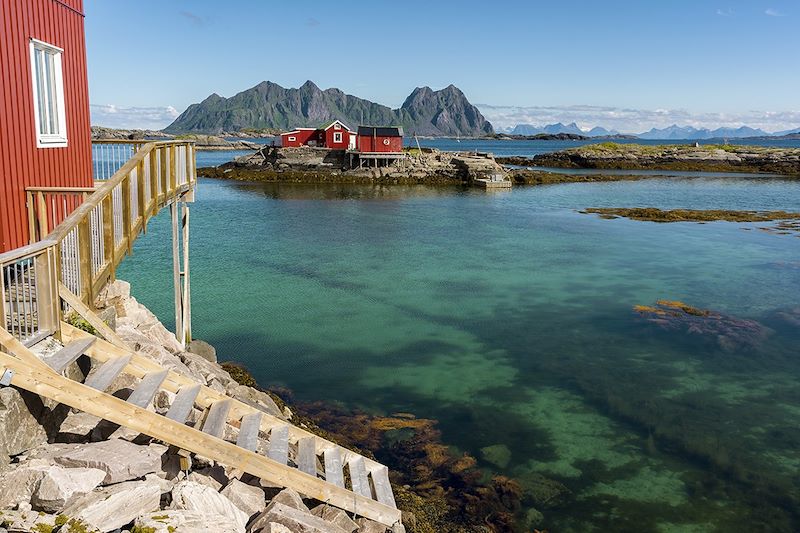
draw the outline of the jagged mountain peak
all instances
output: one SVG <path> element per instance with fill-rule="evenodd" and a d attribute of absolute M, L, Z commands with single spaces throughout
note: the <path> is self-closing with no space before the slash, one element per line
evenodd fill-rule
<path fill-rule="evenodd" d="M 169 133 L 216 133 L 254 128 L 288 129 L 298 127 L 313 127 L 338 118 L 353 126 L 360 124 L 387 125 L 403 125 L 408 133 L 430 136 L 477 136 L 492 133 L 493 128 L 476 107 L 469 102 L 463 92 L 453 84 L 436 91 L 426 86 L 415 88 L 399 109 L 393 110 L 386 106 L 346 94 L 338 88 L 322 90 L 310 79 L 298 88 L 287 89 L 269 81 L 264 81 L 229 98 L 213 95 L 200 103 L 189 106 L 165 131 Z"/>

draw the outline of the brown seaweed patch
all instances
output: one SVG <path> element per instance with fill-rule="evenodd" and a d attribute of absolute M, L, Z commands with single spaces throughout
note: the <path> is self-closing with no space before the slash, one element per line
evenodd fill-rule
<path fill-rule="evenodd" d="M 781 221 L 773 229 L 780 231 L 800 231 L 800 213 L 781 211 L 712 210 L 674 209 L 666 210 L 650 207 L 622 208 L 607 208 L 588 208 L 578 212 L 585 214 L 597 214 L 603 218 L 616 217 L 622 217 L 634 220 L 665 223 L 674 222 L 708 222 L 717 221 L 740 222 L 758 222 Z"/>
<path fill-rule="evenodd" d="M 724 350 L 729 352 L 741 348 L 747 348 L 756 349 L 760 347 L 764 339 L 771 333 L 770 329 L 755 320 L 735 317 L 710 310 L 698 308 L 676 300 L 662 300 L 657 301 L 654 306 L 642 305 L 636 305 L 632 308 L 636 314 L 650 324 L 654 324 L 665 330 L 678 331 L 708 339 Z"/>
<path fill-rule="evenodd" d="M 315 420 L 334 441 L 351 448 L 371 450 L 377 459 L 390 467 L 393 485 L 400 488 L 397 497 L 400 508 L 405 511 L 403 520 L 410 532 L 466 532 L 491 531 L 518 531 L 517 521 L 522 511 L 523 490 L 518 482 L 510 478 L 497 475 L 487 481 L 475 458 L 465 453 L 456 453 L 443 442 L 435 420 L 416 418 L 408 412 L 390 416 L 377 416 L 342 409 L 320 402 L 298 405 L 299 413 Z"/>

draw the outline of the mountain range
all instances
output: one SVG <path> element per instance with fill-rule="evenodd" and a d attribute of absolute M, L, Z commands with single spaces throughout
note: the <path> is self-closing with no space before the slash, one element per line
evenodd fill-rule
<path fill-rule="evenodd" d="M 800 133 L 800 129 L 794 129 L 771 133 L 759 129 L 743 126 L 736 128 L 727 128 L 723 127 L 714 129 L 672 125 L 661 129 L 655 128 L 643 133 L 633 135 L 641 139 L 662 140 L 693 140 L 760 137 L 778 137 Z M 587 131 L 580 128 L 576 123 L 565 124 L 559 123 L 542 126 L 536 126 L 528 124 L 519 124 L 512 128 L 507 128 L 503 131 L 516 135 L 534 135 L 542 133 L 551 134 L 567 133 L 591 137 L 617 135 L 621 132 L 597 126 Z"/>
<path fill-rule="evenodd" d="M 612 130 L 608 130 L 599 126 L 593 128 L 587 132 L 582 130 L 575 122 L 565 125 L 561 122 L 540 127 L 527 124 L 519 124 L 508 132 L 514 135 L 523 135 L 527 136 L 541 134 L 561 134 L 563 133 L 593 137 L 598 136 L 606 136 L 619 134 L 619 132 Z"/>
<path fill-rule="evenodd" d="M 215 93 L 199 103 L 192 104 L 163 131 L 170 134 L 194 133 L 214 134 L 252 129 L 274 129 L 289 130 L 299 127 L 316 127 L 339 118 L 352 128 L 361 124 L 403 126 L 407 135 L 438 136 L 480 136 L 493 133 L 493 128 L 477 108 L 469 102 L 463 92 L 453 85 L 437 91 L 424 87 L 415 88 L 398 110 L 347 94 L 336 88 L 322 90 L 309 80 L 298 88 L 285 88 L 268 80 L 227 99 Z"/>

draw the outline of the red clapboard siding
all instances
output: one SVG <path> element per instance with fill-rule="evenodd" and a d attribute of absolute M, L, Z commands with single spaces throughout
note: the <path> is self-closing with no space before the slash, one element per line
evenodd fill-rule
<path fill-rule="evenodd" d="M 83 0 L 0 0 L 0 253 L 29 243 L 25 188 L 32 186 L 88 187 L 92 185 L 91 141 L 83 9 Z M 34 118 L 32 78 L 29 45 L 31 37 L 64 49 L 62 58 L 68 146 L 61 148 L 37 148 Z"/>

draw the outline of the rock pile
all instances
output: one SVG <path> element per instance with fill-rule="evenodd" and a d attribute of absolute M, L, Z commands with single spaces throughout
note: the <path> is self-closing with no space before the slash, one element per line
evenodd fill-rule
<path fill-rule="evenodd" d="M 0 389 L 0 484 L 0 531 L 93 532 L 130 531 L 154 533 L 208 532 L 231 533 L 283 532 L 324 533 L 386 532 L 385 526 L 361 519 L 354 521 L 343 511 L 304 498 L 292 490 L 266 485 L 258 479 L 196 455 L 188 457 L 141 434 L 112 426 L 95 417 L 42 401 L 37 396 L 9 387 Z M 183 351 L 174 336 L 147 309 L 130 296 L 130 286 L 117 280 L 102 293 L 97 305 L 105 315 L 115 318 L 117 334 L 133 349 L 172 370 L 219 391 L 224 392 L 267 413 L 289 420 L 292 413 L 281 411 L 267 393 L 240 385 L 215 362 L 213 347 L 194 341 L 189 347 L 202 353 Z M 108 390 L 122 396 L 132 384 L 121 377 Z M 170 403 L 163 390 L 154 400 L 152 409 L 165 411 Z M 33 348 L 41 353 L 58 349 L 57 343 L 51 339 Z M 76 363 L 67 372 L 81 372 Z M 202 415 L 196 410 L 195 421 Z"/>

